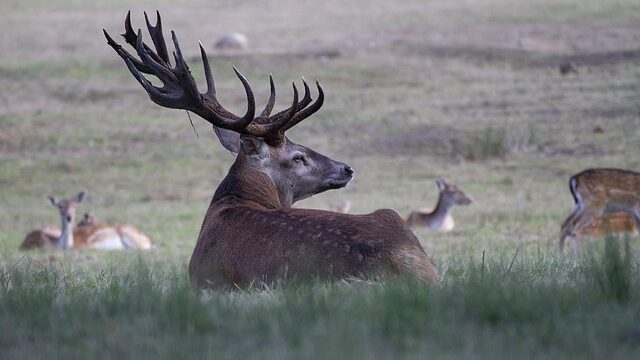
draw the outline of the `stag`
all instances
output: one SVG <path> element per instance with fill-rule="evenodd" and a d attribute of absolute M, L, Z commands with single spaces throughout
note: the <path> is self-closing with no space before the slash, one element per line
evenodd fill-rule
<path fill-rule="evenodd" d="M 205 216 L 189 265 L 190 282 L 197 287 L 245 287 L 262 282 L 268 284 L 283 278 L 340 278 L 389 274 L 407 274 L 426 281 L 438 281 L 435 267 L 412 232 L 405 226 L 402 218 L 392 210 L 379 210 L 367 215 L 353 215 L 317 210 L 292 208 L 292 203 L 325 191 L 345 187 L 355 172 L 348 165 L 331 159 L 305 146 L 294 143 L 284 133 L 319 110 L 323 104 L 324 92 L 316 80 L 318 98 L 313 102 L 308 84 L 303 79 L 304 95 L 299 101 L 295 82 L 293 86 L 293 100 L 289 108 L 272 115 L 276 94 L 273 79 L 270 75 L 270 96 L 263 111 L 256 117 L 254 94 L 246 78 L 234 67 L 235 73 L 243 85 L 247 100 L 247 110 L 243 116 L 234 115 L 218 102 L 214 82 L 206 52 L 200 43 L 200 48 L 207 88 L 206 93 L 200 93 L 184 59 L 175 32 L 171 32 L 175 51 L 173 55 L 175 65 L 171 66 L 158 12 L 155 27 L 144 15 L 155 50 L 143 42 L 141 29 L 134 33 L 128 14 L 125 23 L 124 39 L 135 49 L 139 59 L 133 56 L 104 31 L 108 43 L 124 61 L 130 72 L 146 91 L 152 101 L 163 107 L 191 111 L 211 123 L 222 145 L 237 155 L 235 161 L 215 192 Z M 153 86 L 143 74 L 155 75 L 162 83 L 162 87 Z"/>

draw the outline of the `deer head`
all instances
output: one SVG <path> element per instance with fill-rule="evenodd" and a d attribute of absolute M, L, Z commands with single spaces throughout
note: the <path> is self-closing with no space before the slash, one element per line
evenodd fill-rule
<path fill-rule="evenodd" d="M 470 196 L 466 194 L 456 185 L 452 183 L 447 182 L 444 178 L 440 178 L 435 181 L 441 194 L 440 195 L 441 201 L 447 202 L 447 205 L 467 205 L 472 204 L 473 200 Z"/>
<path fill-rule="evenodd" d="M 77 227 L 82 227 L 89 226 L 95 224 L 95 218 L 93 214 L 89 213 L 85 213 L 83 216 L 83 218 L 78 222 Z"/>
<path fill-rule="evenodd" d="M 85 194 L 84 190 L 72 198 L 60 200 L 52 196 L 47 197 L 51 204 L 58 208 L 61 219 L 62 227 L 62 234 L 56 244 L 56 247 L 61 249 L 65 248 L 69 248 L 73 246 L 73 241 L 72 230 L 76 214 L 76 208 L 79 203 L 83 201 Z"/>
<path fill-rule="evenodd" d="M 273 79 L 270 75 L 270 96 L 262 112 L 256 116 L 254 94 L 246 78 L 234 66 L 234 71 L 243 85 L 247 99 L 247 110 L 243 116 L 236 115 L 225 109 L 217 100 L 215 85 L 207 55 L 201 43 L 200 48 L 207 87 L 206 93 L 200 93 L 184 59 L 175 32 L 171 32 L 175 50 L 173 54 L 175 65 L 171 66 L 158 12 L 156 25 L 152 26 L 145 12 L 145 21 L 156 51 L 143 42 L 141 29 L 136 34 L 131 25 L 129 12 L 125 21 L 125 41 L 135 48 L 140 60 L 135 58 L 117 43 L 104 31 L 108 44 L 120 55 L 133 75 L 147 92 L 151 100 L 160 106 L 194 112 L 211 124 L 222 145 L 237 156 L 234 167 L 258 171 L 267 176 L 276 188 L 281 206 L 288 207 L 297 201 L 327 190 L 344 187 L 353 177 L 353 169 L 347 165 L 331 159 L 304 146 L 293 142 L 285 136 L 285 132 L 320 109 L 324 100 L 324 94 L 320 84 L 316 81 L 318 96 L 316 100 L 312 100 L 308 84 L 303 77 L 304 95 L 300 102 L 295 82 L 293 86 L 293 101 L 289 108 L 272 115 L 276 94 Z M 162 87 L 153 86 L 142 73 L 156 76 L 163 83 Z"/>

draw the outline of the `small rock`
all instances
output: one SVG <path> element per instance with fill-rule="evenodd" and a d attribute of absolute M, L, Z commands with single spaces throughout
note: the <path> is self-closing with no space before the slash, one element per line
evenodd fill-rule
<path fill-rule="evenodd" d="M 215 47 L 219 49 L 243 49 L 247 48 L 248 44 L 248 38 L 243 34 L 234 32 L 232 33 L 226 34 L 219 38 L 215 43 Z"/>

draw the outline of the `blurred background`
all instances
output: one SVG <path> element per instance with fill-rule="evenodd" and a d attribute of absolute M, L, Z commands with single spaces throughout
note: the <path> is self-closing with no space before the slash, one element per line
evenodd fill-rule
<path fill-rule="evenodd" d="M 212 62 L 220 101 L 233 112 L 244 113 L 245 94 L 231 67 L 235 65 L 246 75 L 256 94 L 258 108 L 268 99 L 268 74 L 273 72 L 278 92 L 276 111 L 291 103 L 291 81 L 319 79 L 326 92 L 325 106 L 318 113 L 289 132 L 289 138 L 353 166 L 357 177 L 346 189 L 328 192 L 296 205 L 324 209 L 349 199 L 354 214 L 390 207 L 405 217 L 413 208 L 434 206 L 438 195 L 435 179 L 444 176 L 476 199 L 472 206 L 454 209 L 457 229 L 446 235 L 416 230 L 426 249 L 436 260 L 459 252 L 534 247 L 554 250 L 560 223 L 572 209 L 573 201 L 567 184 L 569 176 L 587 167 L 602 166 L 640 170 L 640 2 L 632 0 L 514 0 L 452 1 L 437 0 L 271 1 L 155 1 L 3 0 L 0 5 L 0 250 L 6 259 L 17 256 L 17 248 L 27 231 L 59 222 L 57 211 L 45 200 L 47 195 L 66 197 L 85 189 L 89 195 L 78 211 L 90 211 L 105 222 L 135 224 L 157 243 L 149 257 L 186 265 L 212 194 L 234 159 L 216 140 L 208 124 L 192 114 L 195 133 L 185 112 L 165 109 L 153 104 L 103 38 L 103 27 L 113 35 L 121 33 L 127 11 L 131 9 L 134 28 L 144 27 L 143 11 L 161 11 L 165 33 L 174 28 L 196 79 L 204 86 L 197 42 L 202 41 Z M 236 32 L 247 37 L 240 47 L 215 47 L 221 37 Z M 92 255 L 88 262 L 102 261 Z"/>

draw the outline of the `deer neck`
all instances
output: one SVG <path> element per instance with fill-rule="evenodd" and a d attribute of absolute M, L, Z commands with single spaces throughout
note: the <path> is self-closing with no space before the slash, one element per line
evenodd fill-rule
<path fill-rule="evenodd" d="M 438 202 L 435 208 L 431 213 L 427 215 L 426 221 L 428 226 L 431 228 L 439 228 L 445 221 L 450 214 L 453 207 L 453 203 L 441 193 L 439 195 Z"/>
<path fill-rule="evenodd" d="M 73 225 L 72 227 L 73 222 L 68 222 L 63 219 L 61 229 L 61 234 L 56 243 L 56 248 L 63 249 L 72 248 L 74 243 L 73 234 Z"/>
<path fill-rule="evenodd" d="M 252 168 L 238 158 L 231 168 L 229 172 L 218 187 L 214 195 L 212 202 L 216 202 L 225 199 L 231 199 L 245 203 L 250 203 L 262 207 L 274 209 L 286 207 L 291 207 L 292 202 L 282 198 L 276 186 L 273 181 L 267 174 Z"/>

